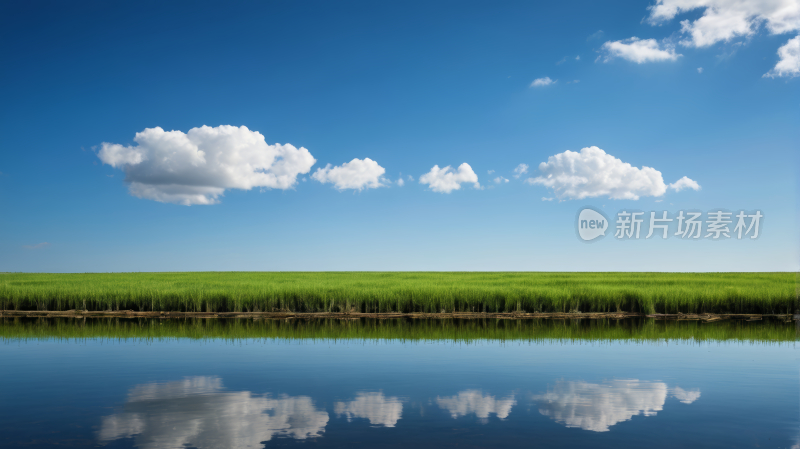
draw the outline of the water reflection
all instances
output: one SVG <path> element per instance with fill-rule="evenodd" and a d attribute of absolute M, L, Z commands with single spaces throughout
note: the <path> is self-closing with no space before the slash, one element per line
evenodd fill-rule
<path fill-rule="evenodd" d="M 130 389 L 123 411 L 103 418 L 97 437 L 101 443 L 123 438 L 134 438 L 138 447 L 153 449 L 191 446 L 199 448 L 234 448 L 257 447 L 275 437 L 302 439 L 322 436 L 329 421 L 329 413 L 316 407 L 308 396 L 254 396 L 248 391 L 226 391 L 219 377 L 191 377 L 177 382 L 141 384 Z M 667 397 L 671 396 L 687 405 L 701 398 L 699 389 L 668 388 L 665 383 L 634 380 L 617 380 L 601 383 L 557 381 L 546 393 L 532 396 L 541 414 L 567 426 L 597 432 L 608 432 L 611 426 L 637 415 L 653 416 L 663 409 Z M 403 402 L 400 398 L 379 392 L 357 392 L 353 400 L 334 402 L 333 408 L 336 415 L 348 419 L 366 419 L 374 426 L 395 427 L 402 416 Z M 455 418 L 473 414 L 485 424 L 492 413 L 500 419 L 506 419 L 517 402 L 514 394 L 499 398 L 476 389 L 466 389 L 452 396 L 436 397 L 435 404 Z"/>
<path fill-rule="evenodd" d="M 367 418 L 372 425 L 380 425 L 388 427 L 394 427 L 402 414 L 402 401 L 396 397 L 385 397 L 382 392 L 358 392 L 354 401 L 344 402 L 336 402 L 334 405 L 334 412 L 339 416 L 345 416 L 349 422 L 354 418 Z"/>
<path fill-rule="evenodd" d="M 669 391 L 665 383 L 634 380 L 617 380 L 600 384 L 596 384 L 579 381 L 559 381 L 544 394 L 532 396 L 534 400 L 539 402 L 539 412 L 568 427 L 574 427 L 597 432 L 610 431 L 609 427 L 638 415 L 653 416 L 662 410 Z M 689 405 L 700 397 L 700 390 L 687 391 L 675 386 L 671 393 L 673 397 Z"/>
<path fill-rule="evenodd" d="M 473 413 L 485 423 L 490 414 L 494 414 L 501 419 L 508 417 L 512 407 L 517 404 L 513 394 L 503 399 L 495 399 L 495 397 L 490 395 L 484 395 L 481 391 L 469 389 L 460 392 L 456 395 L 447 397 L 436 397 L 436 403 L 443 409 L 449 411 L 452 417 L 455 418 Z"/>
<path fill-rule="evenodd" d="M 700 398 L 700 393 L 699 389 L 689 390 L 685 390 L 681 388 L 676 386 L 671 392 L 672 396 L 677 399 L 681 402 L 686 404 L 690 404 Z"/>
<path fill-rule="evenodd" d="M 254 396 L 248 391 L 231 392 L 223 390 L 221 379 L 214 377 L 193 377 L 176 382 L 139 385 L 130 390 L 126 404 L 122 413 L 104 417 L 97 438 L 102 442 L 123 438 L 135 437 L 137 447 L 154 449 L 193 446 L 199 448 L 232 448 L 261 447 L 261 442 L 270 440 L 276 436 L 284 436 L 299 439 L 321 436 L 329 419 L 327 412 L 316 409 L 311 398 L 303 396 L 271 398 L 267 396 Z"/>

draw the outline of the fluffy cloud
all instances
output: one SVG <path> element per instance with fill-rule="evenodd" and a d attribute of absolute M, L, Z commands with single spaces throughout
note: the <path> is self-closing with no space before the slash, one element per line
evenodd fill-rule
<path fill-rule="evenodd" d="M 528 173 L 529 166 L 527 164 L 521 163 L 513 170 L 514 175 L 512 175 L 516 178 L 518 178 L 524 174 Z"/>
<path fill-rule="evenodd" d="M 701 189 L 700 185 L 695 181 L 685 176 L 680 179 L 674 183 L 669 184 L 669 189 L 670 188 L 676 191 L 680 191 L 684 189 L 691 189 L 697 191 Z"/>
<path fill-rule="evenodd" d="M 517 404 L 513 394 L 503 399 L 497 399 L 493 396 L 489 395 L 483 395 L 481 391 L 475 390 L 464 390 L 454 396 L 444 397 L 437 397 L 436 402 L 440 408 L 447 410 L 454 419 L 469 414 L 475 414 L 478 418 L 487 419 L 490 414 L 494 414 L 501 419 L 508 417 L 513 406 Z"/>
<path fill-rule="evenodd" d="M 394 427 L 402 414 L 402 401 L 396 397 L 385 397 L 382 392 L 358 392 L 354 401 L 346 402 L 336 402 L 334 405 L 334 412 L 338 415 L 344 415 L 349 422 L 353 418 L 364 418 L 368 419 L 371 425 L 381 425 L 387 427 Z"/>
<path fill-rule="evenodd" d="M 480 189 L 481 187 L 478 181 L 478 177 L 468 163 L 462 163 L 455 172 L 450 165 L 440 169 L 437 164 L 427 173 L 419 177 L 419 183 L 428 185 L 433 191 L 443 193 L 449 193 L 454 190 L 459 190 L 462 183 L 472 183 L 475 188 Z"/>
<path fill-rule="evenodd" d="M 493 180 L 496 184 L 507 183 L 510 181 L 508 179 L 501 176 L 494 178 L 494 180 Z"/>
<path fill-rule="evenodd" d="M 793 77 L 800 76 L 800 35 L 791 39 L 784 45 L 778 49 L 778 53 L 780 60 L 772 70 L 762 76 L 764 77 L 774 78 L 779 77 Z"/>
<path fill-rule="evenodd" d="M 102 162 L 125 171 L 130 193 L 138 197 L 163 202 L 187 205 L 219 203 L 218 198 L 227 189 L 249 190 L 255 187 L 287 190 L 296 184 L 298 175 L 307 173 L 316 161 L 305 147 L 298 149 L 291 145 L 268 145 L 261 134 L 248 128 L 223 125 L 218 127 L 207 127 L 193 128 L 186 133 L 179 131 L 165 131 L 159 127 L 146 129 L 134 136 L 135 147 L 103 142 L 98 155 Z"/>
<path fill-rule="evenodd" d="M 405 181 L 401 178 L 400 178 L 396 181 L 398 186 L 403 187 L 405 183 Z"/>
<path fill-rule="evenodd" d="M 609 41 L 604 43 L 602 49 L 607 53 L 603 62 L 607 62 L 613 58 L 618 57 L 640 64 L 647 62 L 668 61 L 674 61 L 682 55 L 676 53 L 674 47 L 667 45 L 661 45 L 654 39 L 641 39 L 633 37 L 628 39 L 617 41 Z"/>
<path fill-rule="evenodd" d="M 628 420 L 634 415 L 654 416 L 663 409 L 668 390 L 667 385 L 659 382 L 644 382 L 636 380 L 618 380 L 603 384 L 569 381 L 559 381 L 547 393 L 534 396 L 533 399 L 539 402 L 539 412 L 566 426 L 597 432 L 606 432 L 614 424 Z"/>
<path fill-rule="evenodd" d="M 351 161 L 340 166 L 333 167 L 329 164 L 324 168 L 317 169 L 312 178 L 322 183 L 332 183 L 336 189 L 341 190 L 350 189 L 359 190 L 382 187 L 381 176 L 385 173 L 385 169 L 376 162 L 368 158 L 361 160 L 356 158 Z"/>
<path fill-rule="evenodd" d="M 130 391 L 123 412 L 103 418 L 97 436 L 101 444 L 123 438 L 134 438 L 136 446 L 145 449 L 154 449 L 178 447 L 229 448 L 261 447 L 261 443 L 278 436 L 300 439 L 321 436 L 330 418 L 325 411 L 317 409 L 310 398 L 304 396 L 271 398 L 267 396 L 254 396 L 248 391 L 233 392 L 224 390 L 220 379 L 213 377 L 194 377 L 180 381 L 163 384 L 149 384 L 138 386 Z"/>
<path fill-rule="evenodd" d="M 543 77 L 545 78 L 540 78 L 536 79 L 531 83 L 530 87 L 541 87 L 550 85 L 555 83 L 556 81 L 553 80 L 548 77 Z"/>
<path fill-rule="evenodd" d="M 706 47 L 721 41 L 728 41 L 737 37 L 754 35 L 763 22 L 771 34 L 780 34 L 800 30 L 800 3 L 796 0 L 658 0 L 655 5 L 649 7 L 650 11 L 649 22 L 655 25 L 671 20 L 679 14 L 699 9 L 703 9 L 703 16 L 693 21 L 687 20 L 681 21 L 681 32 L 689 37 L 680 43 L 687 46 Z"/>
<path fill-rule="evenodd" d="M 752 37 L 763 24 L 771 34 L 780 34 L 800 31 L 800 3 L 796 0 L 658 0 L 655 5 L 649 7 L 650 11 L 649 22 L 655 25 L 671 20 L 679 14 L 695 10 L 703 10 L 703 15 L 694 21 L 686 20 L 681 21 L 681 32 L 687 37 L 681 41 L 682 46 L 707 47 L 720 42 L 727 42 L 738 37 Z M 795 37 L 782 46 L 778 52 L 781 59 L 775 67 L 764 76 L 773 78 L 787 76 L 792 77 L 800 75 L 800 37 Z"/>
<path fill-rule="evenodd" d="M 662 196 L 668 187 L 664 182 L 661 172 L 650 167 L 637 168 L 616 158 L 596 146 L 584 148 L 579 152 L 568 151 L 549 157 L 547 162 L 540 163 L 539 168 L 542 175 L 534 178 L 528 178 L 526 182 L 551 188 L 559 199 L 581 199 L 589 197 L 607 196 L 612 199 L 630 199 L 637 200 L 641 196 Z M 695 181 L 685 177 L 669 186 L 676 190 L 699 187 Z"/>
<path fill-rule="evenodd" d="M 681 402 L 685 404 L 690 404 L 694 402 L 700 398 L 701 394 L 699 389 L 691 390 L 685 390 L 677 386 L 671 390 L 671 395 L 677 399 Z"/>

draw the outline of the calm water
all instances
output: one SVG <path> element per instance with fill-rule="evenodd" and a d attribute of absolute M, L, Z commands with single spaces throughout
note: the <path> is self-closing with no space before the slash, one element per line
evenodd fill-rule
<path fill-rule="evenodd" d="M 795 324 L 763 322 L 737 324 L 750 339 L 732 340 L 723 323 L 693 323 L 702 335 L 725 335 L 719 339 L 593 339 L 590 335 L 603 335 L 597 329 L 586 338 L 518 338 L 499 340 L 408 339 L 240 338 L 62 338 L 68 323 L 55 332 L 52 319 L 36 330 L 6 321 L 0 326 L 0 447 L 261 448 L 302 444 L 323 447 L 383 446 L 398 447 L 678 447 L 800 447 L 800 355 L 793 339 L 754 340 L 752 335 L 794 335 Z"/>

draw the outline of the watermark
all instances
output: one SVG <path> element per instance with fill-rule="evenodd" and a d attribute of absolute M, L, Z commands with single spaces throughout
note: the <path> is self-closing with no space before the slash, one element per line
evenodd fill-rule
<path fill-rule="evenodd" d="M 606 232 L 610 226 L 608 218 L 599 210 L 590 207 L 586 207 L 579 211 L 577 218 L 577 229 L 578 237 L 584 241 L 593 241 L 606 235 Z"/>
<path fill-rule="evenodd" d="M 718 209 L 704 212 L 696 210 L 682 210 L 672 213 L 665 211 L 653 211 L 647 212 L 629 209 L 618 211 L 612 223 L 603 212 L 595 208 L 587 206 L 579 210 L 576 219 L 576 233 L 580 240 L 587 242 L 599 240 L 606 236 L 607 230 L 613 226 L 613 237 L 618 240 L 657 239 L 665 239 L 674 238 L 686 240 L 697 240 L 701 239 L 718 240 L 732 239 L 736 240 L 755 239 L 759 238 L 764 216 L 760 210 L 744 211 L 746 210 L 733 211 Z"/>

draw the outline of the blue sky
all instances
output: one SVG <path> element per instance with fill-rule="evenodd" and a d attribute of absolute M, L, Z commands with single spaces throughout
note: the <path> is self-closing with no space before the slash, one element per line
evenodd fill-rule
<path fill-rule="evenodd" d="M 493 270 L 798 271 L 797 195 L 800 61 L 792 46 L 800 29 L 796 0 L 777 0 L 789 13 L 782 15 L 753 0 L 744 13 L 719 0 L 714 11 L 701 7 L 664 16 L 673 0 L 608 2 L 226 2 L 118 3 L 4 2 L 0 14 L 0 50 L 3 59 L 0 149 L 0 271 L 369 270 Z M 620 210 L 667 211 L 672 217 L 682 210 L 760 210 L 764 215 L 760 238 L 687 241 L 679 238 L 621 241 L 610 235 L 589 245 L 576 238 L 575 214 L 585 205 L 603 210 L 613 221 Z M 525 180 L 563 174 L 563 167 L 539 168 L 550 157 L 594 146 L 603 150 L 628 178 L 614 179 L 620 171 L 595 174 L 615 186 L 563 183 L 549 186 Z M 210 173 L 210 163 L 162 157 L 180 150 L 174 138 L 145 146 L 135 135 L 157 127 L 205 151 L 233 160 L 227 171 Z M 283 185 L 263 178 L 278 169 L 268 164 L 246 171 L 266 153 L 296 157 L 303 147 L 314 161 L 297 162 Z M 215 134 L 225 124 L 241 136 L 266 139 L 243 154 L 231 146 L 235 141 L 190 140 L 190 129 L 206 126 Z M 434 166 L 456 169 L 465 162 L 470 170 L 449 180 L 429 174 Z M 744 28 L 728 28 L 713 14 L 745 19 Z M 699 184 L 700 190 L 668 188 L 684 176 Z M 223 192 L 201 197 L 212 205 L 181 205 L 201 192 Z M 642 183 L 643 166 L 659 171 L 661 178 Z M 528 172 L 515 179 L 514 168 L 527 163 Z"/>

